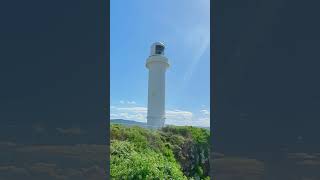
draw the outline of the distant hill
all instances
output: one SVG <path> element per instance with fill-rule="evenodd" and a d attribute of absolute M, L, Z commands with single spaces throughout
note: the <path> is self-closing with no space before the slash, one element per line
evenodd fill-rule
<path fill-rule="evenodd" d="M 146 123 L 134 121 L 132 120 L 116 119 L 111 119 L 110 122 L 112 124 L 119 124 L 127 126 L 135 126 L 146 127 L 147 125 Z"/>

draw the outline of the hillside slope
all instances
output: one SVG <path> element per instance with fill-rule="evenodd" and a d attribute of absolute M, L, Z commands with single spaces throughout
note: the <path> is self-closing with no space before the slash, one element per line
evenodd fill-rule
<path fill-rule="evenodd" d="M 200 128 L 185 126 L 168 126 L 159 130 L 152 130 L 143 128 L 136 126 L 128 127 L 117 124 L 111 124 L 111 145 L 110 149 L 111 163 L 110 161 L 112 179 L 119 179 L 123 178 L 128 179 L 209 179 L 209 136 L 210 134 L 208 130 Z"/>

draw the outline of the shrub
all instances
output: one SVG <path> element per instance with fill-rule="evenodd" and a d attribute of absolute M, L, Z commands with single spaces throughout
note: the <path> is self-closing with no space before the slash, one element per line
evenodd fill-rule
<path fill-rule="evenodd" d="M 183 180 L 187 178 L 181 173 L 180 166 L 176 162 L 170 161 L 163 155 L 154 151 L 150 149 L 146 149 L 142 151 L 138 152 L 135 149 L 133 144 L 126 141 L 122 142 L 116 140 L 111 142 L 111 163 L 110 161 L 111 169 L 111 175 L 112 179 L 124 179 L 128 180 L 147 179 L 153 180 L 172 179 L 179 179 Z"/>
<path fill-rule="evenodd" d="M 126 126 L 111 124 L 111 174 L 114 179 L 124 178 L 125 179 L 186 179 L 186 175 L 190 179 L 194 178 L 197 179 L 208 179 L 209 171 L 209 143 L 208 143 L 210 135 L 209 131 L 205 129 L 188 126 L 179 127 L 175 126 L 168 126 L 156 131 L 134 126 L 136 127 L 124 127 Z"/>

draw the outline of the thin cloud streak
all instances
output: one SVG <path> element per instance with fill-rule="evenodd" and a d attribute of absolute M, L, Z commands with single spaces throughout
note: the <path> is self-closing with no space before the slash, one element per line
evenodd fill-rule
<path fill-rule="evenodd" d="M 176 42 L 179 42 L 176 46 L 180 48 L 176 51 L 183 51 L 183 56 L 180 58 L 184 58 L 186 63 L 186 67 L 184 67 L 184 71 L 182 75 L 181 80 L 182 84 L 179 85 L 179 91 L 185 91 L 186 87 L 190 82 L 191 79 L 194 75 L 195 71 L 202 60 L 210 60 L 203 58 L 210 48 L 210 0 L 189 0 L 188 2 L 189 6 L 185 9 L 189 12 L 178 13 L 170 14 L 176 19 L 172 20 L 169 20 L 173 29 L 172 39 L 175 39 Z M 185 1 L 182 2 L 185 3 Z"/>
<path fill-rule="evenodd" d="M 199 117 L 197 116 L 193 113 L 189 111 L 187 111 L 175 109 L 176 110 L 166 110 L 166 124 L 179 125 L 177 126 L 186 125 L 209 127 L 210 125 L 210 114 L 208 110 L 207 109 L 204 113 L 200 113 Z M 147 112 L 147 108 L 142 106 L 128 107 L 121 107 L 111 106 L 110 110 L 111 110 L 110 118 L 113 119 L 119 119 L 132 120 L 140 122 L 146 122 Z"/>
<path fill-rule="evenodd" d="M 191 29 L 186 32 L 186 39 L 185 43 L 189 46 L 190 49 L 193 49 L 193 52 L 191 62 L 184 76 L 184 80 L 188 82 L 191 77 L 192 77 L 194 69 L 196 68 L 198 64 L 205 52 L 209 49 L 210 43 L 210 29 L 204 25 L 200 25 Z"/>

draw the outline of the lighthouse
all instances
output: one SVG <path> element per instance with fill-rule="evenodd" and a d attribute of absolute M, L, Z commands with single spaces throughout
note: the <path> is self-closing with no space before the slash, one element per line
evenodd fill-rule
<path fill-rule="evenodd" d="M 150 56 L 148 57 L 146 62 L 146 66 L 149 70 L 148 81 L 148 102 L 147 123 L 148 127 L 155 128 L 160 128 L 164 126 L 165 120 L 165 76 L 166 70 L 169 66 L 168 60 L 165 56 L 164 52 L 165 48 L 164 44 L 160 42 L 152 43 Z"/>

